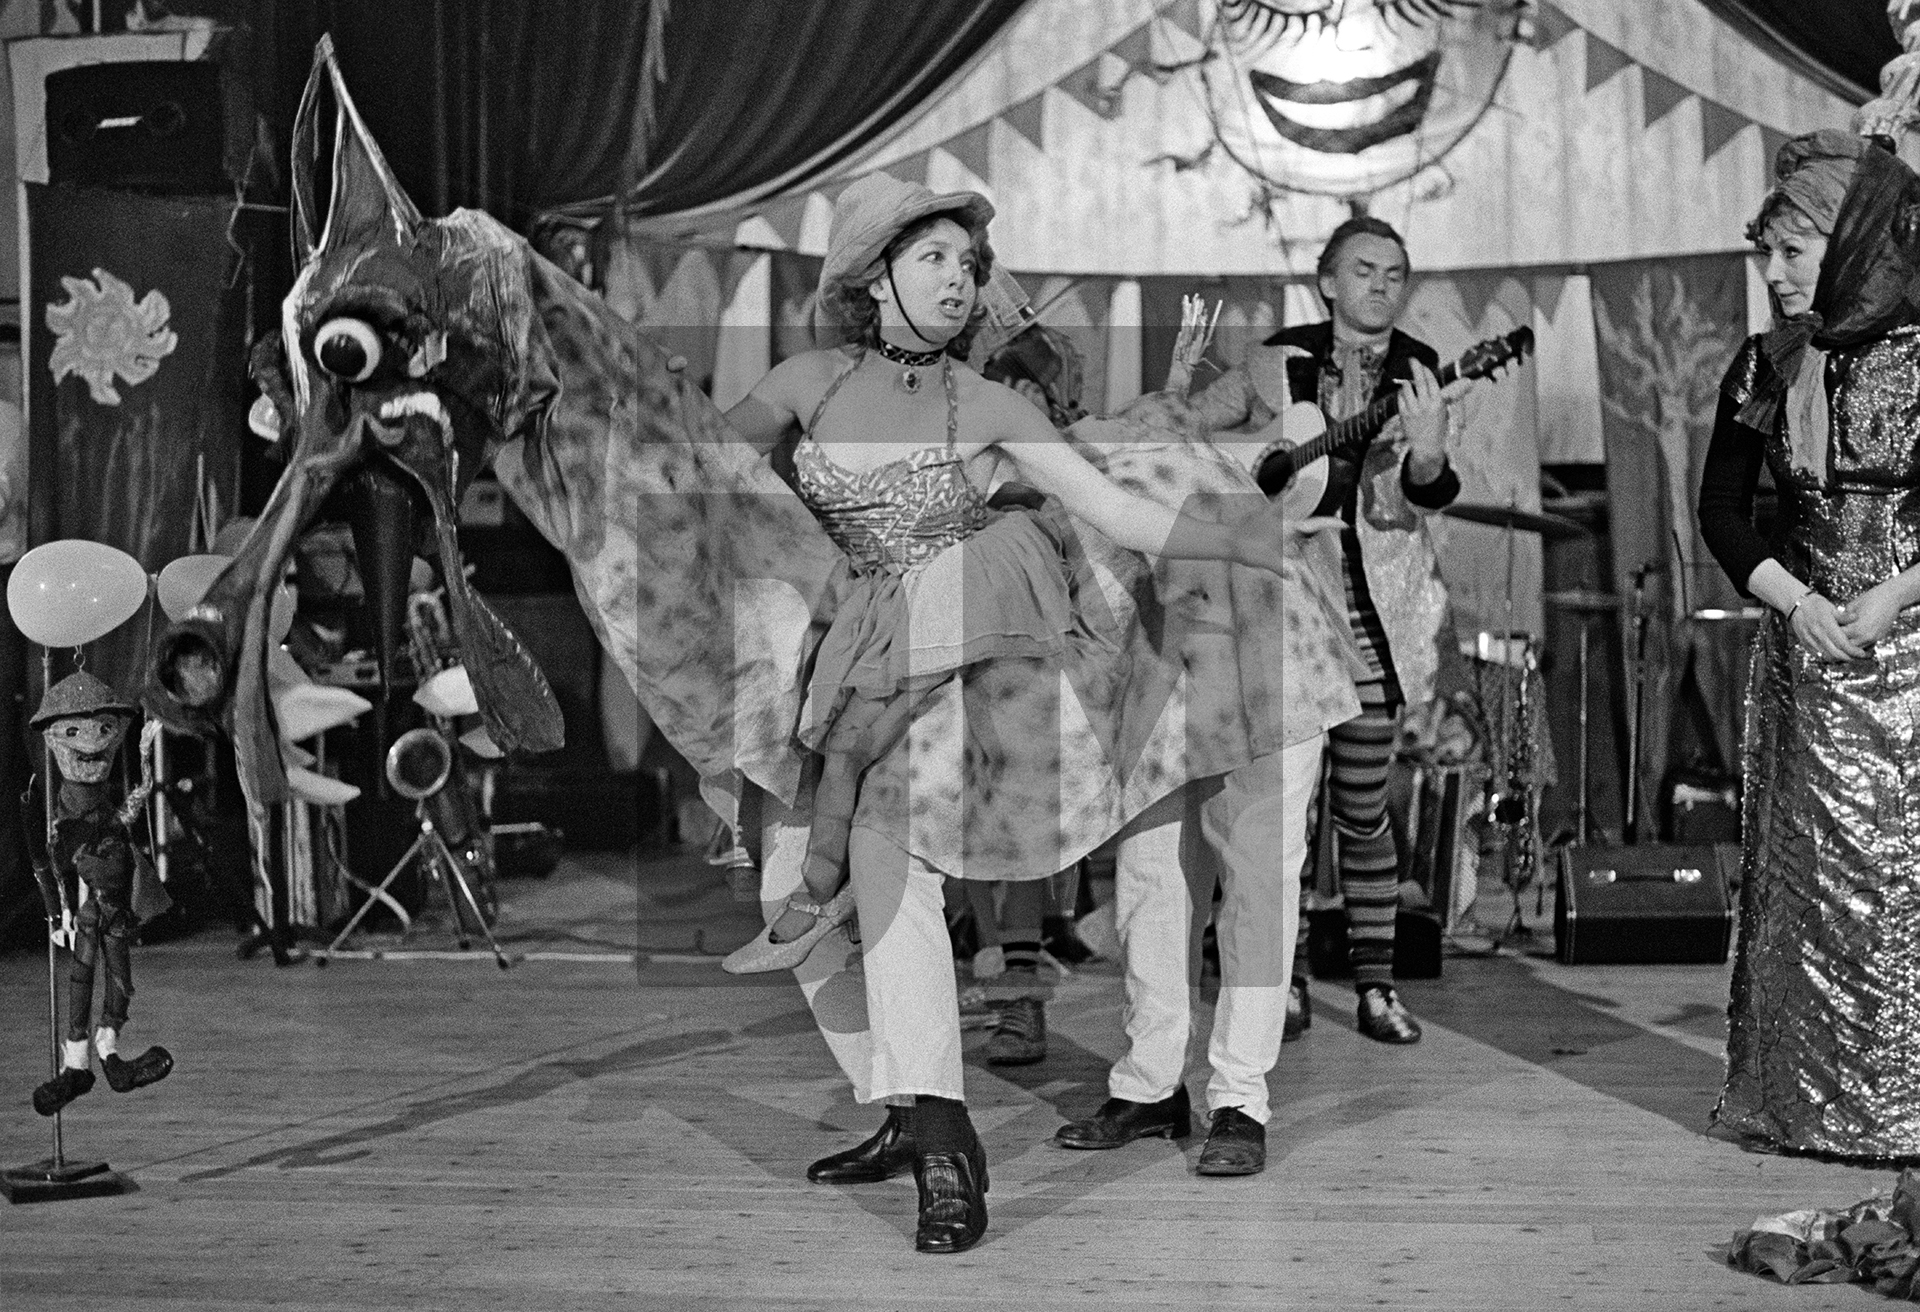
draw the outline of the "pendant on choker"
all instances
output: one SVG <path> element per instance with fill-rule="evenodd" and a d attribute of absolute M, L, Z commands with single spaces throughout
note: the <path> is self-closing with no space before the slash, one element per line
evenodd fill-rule
<path fill-rule="evenodd" d="M 915 394 L 920 390 L 921 381 L 919 370 L 931 367 L 941 362 L 945 355 L 943 351 L 923 352 L 912 352 L 883 341 L 879 342 L 877 348 L 882 357 L 895 364 L 903 366 L 897 380 L 899 386 L 910 395 Z"/>

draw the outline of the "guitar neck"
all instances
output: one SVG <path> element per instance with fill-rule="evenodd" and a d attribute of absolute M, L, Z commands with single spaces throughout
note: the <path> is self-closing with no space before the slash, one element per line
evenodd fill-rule
<path fill-rule="evenodd" d="M 1294 449 L 1294 463 L 1296 468 L 1311 461 L 1371 440 L 1398 412 L 1400 394 L 1397 388 L 1394 392 L 1375 400 L 1360 412 L 1332 424 L 1319 436 Z M 1448 363 L 1439 370 L 1437 377 L 1441 387 L 1451 383 L 1458 375 L 1457 363 Z"/>

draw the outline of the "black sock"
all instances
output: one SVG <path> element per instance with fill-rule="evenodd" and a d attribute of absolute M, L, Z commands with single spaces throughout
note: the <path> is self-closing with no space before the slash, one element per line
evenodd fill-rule
<path fill-rule="evenodd" d="M 916 1095 L 915 1105 L 912 1110 L 911 1127 L 916 1151 L 922 1154 L 941 1153 L 963 1153 L 971 1150 L 978 1140 L 963 1102 L 926 1095 Z"/>
<path fill-rule="evenodd" d="M 1040 963 L 1041 944 L 1033 941 L 1009 941 L 1001 944 L 1006 967 L 1010 970 L 1021 969 L 1036 973 Z"/>

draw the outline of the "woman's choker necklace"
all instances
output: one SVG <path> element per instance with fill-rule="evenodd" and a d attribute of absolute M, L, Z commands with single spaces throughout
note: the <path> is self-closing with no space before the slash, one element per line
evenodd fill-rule
<path fill-rule="evenodd" d="M 881 338 L 876 345 L 881 356 L 892 363 L 903 366 L 897 381 L 900 387 L 910 395 L 918 392 L 920 385 L 919 369 L 932 367 L 946 358 L 946 351 L 916 352 L 897 347 Z"/>

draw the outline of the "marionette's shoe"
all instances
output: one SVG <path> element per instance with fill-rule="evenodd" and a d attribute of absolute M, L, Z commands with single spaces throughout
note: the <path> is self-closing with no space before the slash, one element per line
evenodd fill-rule
<path fill-rule="evenodd" d="M 1196 1166 L 1197 1174 L 1212 1176 L 1252 1175 L 1261 1172 L 1266 1166 L 1266 1140 L 1265 1127 L 1236 1106 L 1217 1110 L 1212 1114 L 1210 1130 Z"/>
<path fill-rule="evenodd" d="M 1156 1136 L 1172 1139 L 1186 1138 L 1192 1130 L 1190 1099 L 1185 1087 L 1181 1085 L 1168 1098 L 1152 1103 L 1142 1103 L 1111 1097 L 1089 1119 L 1064 1125 L 1056 1132 L 1053 1141 L 1057 1146 L 1075 1149 L 1113 1149 L 1140 1138 Z"/>
<path fill-rule="evenodd" d="M 1311 997 L 1305 980 L 1295 975 L 1290 982 L 1283 1024 L 1282 1042 L 1292 1042 L 1301 1039 L 1311 1027 L 1312 1019 Z"/>
<path fill-rule="evenodd" d="M 985 1197 L 989 1183 L 984 1151 L 976 1136 L 967 1150 L 915 1154 L 913 1170 L 919 1193 L 919 1210 L 914 1246 L 918 1252 L 948 1254 L 964 1252 L 976 1245 L 987 1229 L 988 1219 Z"/>
<path fill-rule="evenodd" d="M 68 1067 L 36 1088 L 32 1096 L 33 1108 L 42 1116 L 51 1117 L 77 1098 L 91 1090 L 95 1082 L 95 1076 L 90 1069 Z"/>
<path fill-rule="evenodd" d="M 127 1092 L 154 1084 L 165 1078 L 173 1069 L 174 1059 L 165 1047 L 154 1045 L 132 1060 L 123 1059 L 116 1054 L 104 1056 L 100 1061 L 109 1086 L 116 1092 Z"/>
<path fill-rule="evenodd" d="M 1372 986 L 1360 992 L 1357 1009 L 1358 1029 L 1364 1036 L 1386 1044 L 1405 1045 L 1418 1042 L 1422 1036 L 1422 1029 L 1399 1000 L 1392 987 Z"/>
<path fill-rule="evenodd" d="M 809 1180 L 818 1183 L 848 1184 L 880 1182 L 908 1172 L 913 1168 L 915 1149 L 910 1124 L 910 1108 L 888 1106 L 886 1121 L 878 1132 L 854 1148 L 819 1159 L 809 1166 L 806 1173 Z"/>
<path fill-rule="evenodd" d="M 778 918 L 753 940 L 736 950 L 722 961 L 723 970 L 733 974 L 759 973 L 794 969 L 803 963 L 821 938 L 853 917 L 855 908 L 852 890 L 849 884 L 823 904 L 808 903 L 797 893 L 788 897 L 785 905 L 790 909 L 813 917 L 812 926 L 790 940 L 776 941 L 772 937 Z"/>

